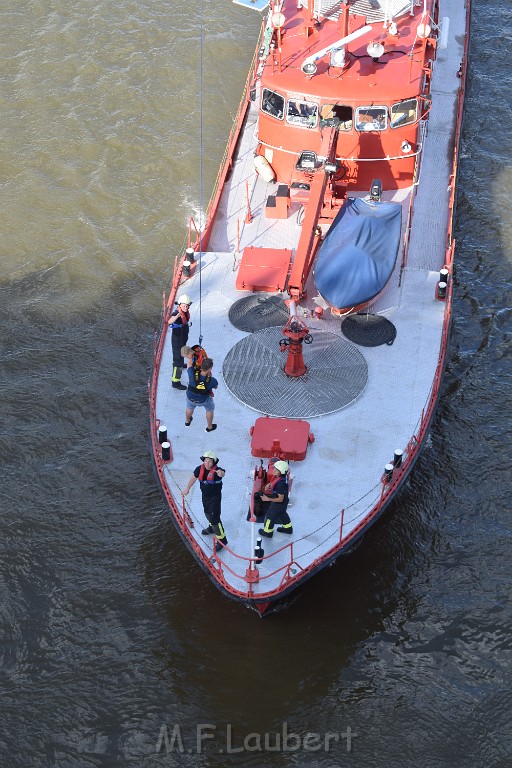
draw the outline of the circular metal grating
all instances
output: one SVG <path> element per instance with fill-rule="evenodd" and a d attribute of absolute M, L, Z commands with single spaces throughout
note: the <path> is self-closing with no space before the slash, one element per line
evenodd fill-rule
<path fill-rule="evenodd" d="M 223 375 L 227 387 L 236 398 L 255 410 L 274 416 L 286 416 L 290 418 L 310 418 L 338 411 L 353 402 L 366 386 L 368 375 L 367 365 L 363 356 L 355 347 L 340 336 L 324 330 L 313 332 L 313 344 L 303 346 L 304 362 L 308 369 L 305 375 L 297 378 L 288 377 L 282 369 L 286 361 L 286 353 L 281 353 L 279 345 L 283 329 L 279 326 L 260 330 L 242 339 L 228 352 L 223 365 Z"/>
<path fill-rule="evenodd" d="M 289 318 L 289 312 L 281 296 L 273 294 L 255 293 L 235 301 L 229 310 L 229 320 L 236 328 L 242 331 L 251 332 L 278 325 L 285 325 Z"/>
<path fill-rule="evenodd" d="M 382 316 L 364 313 L 351 315 L 344 319 L 341 325 L 341 329 L 346 338 L 358 345 L 369 347 L 379 346 L 383 344 L 392 345 L 396 337 L 396 327 L 387 319 Z"/>

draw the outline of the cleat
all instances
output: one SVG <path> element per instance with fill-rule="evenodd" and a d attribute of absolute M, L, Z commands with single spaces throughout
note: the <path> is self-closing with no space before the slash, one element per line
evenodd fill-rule
<path fill-rule="evenodd" d="M 293 532 L 293 527 L 286 528 L 281 526 L 276 528 L 277 532 L 287 534 L 292 534 Z"/>
<path fill-rule="evenodd" d="M 272 532 L 268 532 L 266 531 L 262 528 L 259 529 L 259 534 L 267 538 L 272 538 L 273 534 L 273 530 Z"/>
<path fill-rule="evenodd" d="M 209 428 L 210 427 L 206 427 L 205 431 L 208 433 L 209 433 L 217 429 L 217 424 L 211 424 L 213 425 Z"/>

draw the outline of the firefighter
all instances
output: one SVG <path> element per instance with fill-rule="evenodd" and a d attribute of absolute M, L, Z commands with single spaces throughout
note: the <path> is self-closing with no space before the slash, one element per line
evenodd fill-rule
<path fill-rule="evenodd" d="M 193 361 L 189 358 L 187 362 L 187 371 L 189 382 L 186 394 L 185 426 L 190 426 L 193 419 L 193 414 L 196 407 L 204 407 L 206 412 L 206 422 L 207 420 L 206 432 L 209 433 L 217 429 L 217 424 L 213 423 L 214 411 L 215 408 L 213 396 L 214 394 L 213 390 L 218 387 L 218 380 L 212 376 L 213 361 L 209 358 L 204 358 L 199 369 L 194 367 Z"/>
<path fill-rule="evenodd" d="M 277 461 L 274 465 L 274 475 L 264 489 L 260 496 L 262 503 L 262 507 L 265 512 L 264 527 L 259 529 L 260 535 L 268 538 L 272 538 L 274 531 L 274 523 L 278 522 L 282 524 L 277 528 L 277 532 L 287 534 L 293 534 L 292 522 L 287 512 L 287 508 L 289 499 L 288 494 L 288 477 L 287 475 L 289 466 L 286 461 Z"/>
<path fill-rule="evenodd" d="M 177 307 L 173 312 L 169 318 L 168 325 L 172 330 L 172 337 L 171 337 L 173 356 L 172 387 L 179 390 L 186 390 L 187 387 L 181 383 L 181 377 L 184 366 L 184 361 L 181 352 L 182 347 L 186 344 L 189 336 L 190 316 L 189 309 L 191 301 L 187 294 L 183 294 L 177 298 Z"/>
<path fill-rule="evenodd" d="M 192 476 L 182 494 L 184 498 L 188 494 L 193 484 L 198 480 L 200 484 L 204 513 L 210 525 L 201 531 L 203 535 L 214 534 L 216 539 L 215 550 L 219 553 L 228 542 L 226 534 L 221 521 L 221 503 L 222 479 L 225 474 L 225 470 L 218 466 L 218 458 L 214 451 L 206 451 L 200 458 L 203 463 L 195 468 Z"/>

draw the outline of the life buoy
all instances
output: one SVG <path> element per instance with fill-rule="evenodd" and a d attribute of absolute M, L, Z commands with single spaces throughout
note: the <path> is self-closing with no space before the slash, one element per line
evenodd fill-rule
<path fill-rule="evenodd" d="M 271 182 L 275 180 L 276 176 L 274 170 L 268 161 L 264 156 L 260 155 L 256 155 L 254 159 L 254 164 L 256 172 L 258 173 L 265 182 Z"/>

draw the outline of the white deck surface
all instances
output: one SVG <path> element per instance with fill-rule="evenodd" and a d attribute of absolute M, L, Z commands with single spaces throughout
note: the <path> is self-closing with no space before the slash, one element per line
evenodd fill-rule
<path fill-rule="evenodd" d="M 289 511 L 295 531 L 291 537 L 275 533 L 272 540 L 263 540 L 266 556 L 293 542 L 294 568 L 304 569 L 340 541 L 340 510 L 345 509 L 343 536 L 353 529 L 379 499 L 384 465 L 392 460 L 394 448 L 405 448 L 416 429 L 427 402 L 439 356 L 445 303 L 435 300 L 435 288 L 445 255 L 448 191 L 459 80 L 456 75 L 463 55 L 465 12 L 461 1 L 441 0 L 441 16 L 450 16 L 449 49 L 438 51 L 433 80 L 433 104 L 423 156 L 420 187 L 414 203 L 414 224 L 406 269 L 398 286 L 401 253 L 387 291 L 370 310 L 386 316 L 395 326 L 398 334 L 392 346 L 357 347 L 368 363 L 368 384 L 357 400 L 338 412 L 309 420 L 316 441 L 308 448 L 306 460 L 290 464 L 294 478 Z M 196 409 L 192 426 L 185 428 L 185 395 L 171 388 L 172 356 L 169 334 L 165 345 L 157 389 L 156 416 L 167 428 L 175 459 L 163 470 L 170 490 L 181 505 L 181 493 L 204 450 L 215 449 L 226 472 L 223 489 L 222 518 L 231 551 L 243 557 L 251 557 L 257 528 L 246 521 L 252 482 L 250 472 L 260 461 L 251 456 L 249 429 L 261 413 L 241 404 L 228 390 L 222 378 L 222 363 L 227 353 L 245 334 L 232 326 L 227 316 L 231 304 L 246 294 L 235 291 L 236 267 L 237 219 L 240 223 L 241 250 L 248 245 L 296 248 L 300 232 L 295 209 L 287 220 L 268 220 L 257 214 L 276 185 L 263 183 L 254 173 L 253 160 L 258 114 L 253 106 L 229 184 L 225 189 L 210 243 L 212 251 L 201 256 L 203 345 L 214 360 L 214 374 L 220 381 L 215 397 L 217 430 L 207 435 L 204 408 Z M 186 499 L 195 526 L 191 533 L 205 552 L 212 554 L 213 538 L 200 535 L 205 524 L 198 482 Z M 289 548 L 259 566 L 260 580 L 253 588 L 256 595 L 277 588 L 284 572 L 265 579 L 265 575 L 290 561 Z M 233 588 L 244 593 L 248 587 L 243 578 L 248 564 L 229 552 L 222 552 L 220 560 L 240 575 L 236 576 L 223 567 L 224 577 Z M 180 287 L 192 297 L 190 343 L 197 343 L 199 331 L 199 271 Z M 323 320 L 310 320 L 313 337 L 318 326 L 341 335 L 341 320 L 325 314 Z M 401 191 L 384 199 L 402 202 L 404 227 L 410 191 Z M 307 299 L 300 307 L 314 308 L 316 293 L 310 277 Z M 247 179 L 254 222 L 245 226 Z"/>

